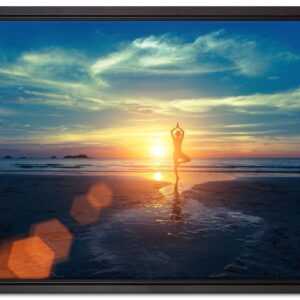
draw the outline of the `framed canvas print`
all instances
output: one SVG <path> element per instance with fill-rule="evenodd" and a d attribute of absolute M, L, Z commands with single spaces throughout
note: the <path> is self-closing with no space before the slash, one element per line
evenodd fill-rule
<path fill-rule="evenodd" d="M 300 66 L 300 9 L 296 7 L 177 7 L 0 7 L 0 292 L 299 292 L 300 266 L 300 81 L 298 74 Z"/>

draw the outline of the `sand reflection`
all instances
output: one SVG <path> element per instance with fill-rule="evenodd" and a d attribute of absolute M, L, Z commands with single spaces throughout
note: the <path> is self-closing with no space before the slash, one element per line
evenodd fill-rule
<path fill-rule="evenodd" d="M 182 222 L 183 220 L 182 207 L 182 203 L 180 195 L 178 188 L 179 182 L 179 177 L 177 173 L 176 176 L 177 174 L 174 186 L 174 197 L 172 207 L 171 220 L 177 222 Z"/>

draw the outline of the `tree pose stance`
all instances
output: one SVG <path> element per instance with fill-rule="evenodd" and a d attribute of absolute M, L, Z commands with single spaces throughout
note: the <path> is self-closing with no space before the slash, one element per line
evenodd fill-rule
<path fill-rule="evenodd" d="M 187 155 L 182 152 L 182 144 L 184 137 L 185 133 L 183 129 L 180 126 L 178 122 L 177 123 L 176 127 L 171 130 L 171 136 L 173 141 L 174 149 L 173 157 L 174 161 L 174 168 L 176 176 L 178 176 L 177 171 L 178 166 L 183 163 L 189 162 L 191 160 Z"/>

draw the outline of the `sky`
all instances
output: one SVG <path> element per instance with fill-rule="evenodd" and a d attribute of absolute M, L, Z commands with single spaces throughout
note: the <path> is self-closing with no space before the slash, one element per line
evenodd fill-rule
<path fill-rule="evenodd" d="M 184 151 L 193 157 L 300 157 L 300 81 L 298 76 L 300 65 L 300 21 L 153 21 L 0 21 L 0 155 L 10 155 L 46 156 L 85 153 L 92 157 L 113 158 L 150 157 L 153 145 L 165 149 L 166 154 L 172 152 L 170 130 L 179 121 L 185 131 Z"/>

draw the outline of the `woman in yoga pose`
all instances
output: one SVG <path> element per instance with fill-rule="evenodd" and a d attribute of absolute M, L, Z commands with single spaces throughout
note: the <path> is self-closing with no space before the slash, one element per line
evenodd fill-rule
<path fill-rule="evenodd" d="M 173 142 L 174 148 L 173 158 L 174 160 L 174 168 L 176 176 L 178 176 L 177 171 L 178 166 L 183 163 L 191 161 L 190 160 L 190 159 L 187 155 L 182 152 L 182 144 L 184 137 L 184 131 L 180 126 L 178 122 L 177 123 L 176 127 L 171 130 L 171 134 Z"/>

